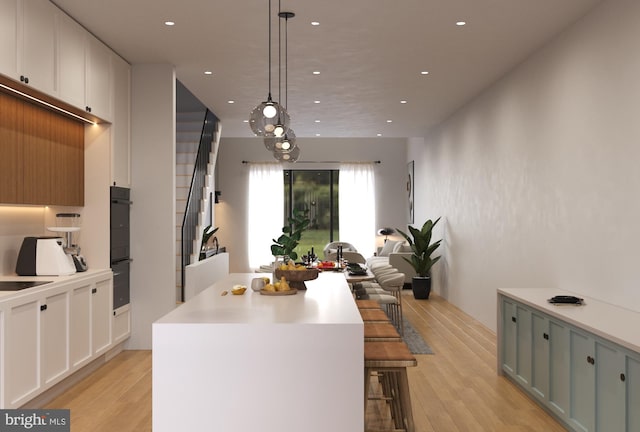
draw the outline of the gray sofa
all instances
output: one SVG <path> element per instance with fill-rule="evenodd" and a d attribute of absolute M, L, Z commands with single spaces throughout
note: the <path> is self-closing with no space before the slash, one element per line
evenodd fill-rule
<path fill-rule="evenodd" d="M 387 264 L 392 266 L 400 272 L 405 274 L 405 284 L 411 284 L 412 278 L 416 275 L 412 266 L 402 258 L 410 259 L 412 253 L 408 244 L 402 241 L 388 240 L 382 248 L 379 248 L 377 255 L 368 258 L 366 263 L 368 267 L 380 264 Z"/>

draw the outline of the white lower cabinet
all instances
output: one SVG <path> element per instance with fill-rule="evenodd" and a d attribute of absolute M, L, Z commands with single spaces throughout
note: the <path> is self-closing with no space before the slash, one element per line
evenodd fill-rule
<path fill-rule="evenodd" d="M 44 294 L 33 295 L 8 303 L 5 309 L 5 327 L 6 343 L 4 352 L 5 356 L 3 363 L 6 381 L 4 388 L 4 403 L 8 406 L 19 406 L 36 396 L 45 387 L 52 385 L 61 379 L 69 371 L 67 334 L 69 314 L 68 307 L 68 292 L 63 287 Z"/>
<path fill-rule="evenodd" d="M 46 289 L 30 294 L 19 295 L 8 300 L 0 301 L 0 378 L 0 409 L 19 407 L 90 362 L 113 347 L 112 328 L 112 271 L 100 271 L 94 275 L 83 277 L 79 280 L 57 283 Z"/>
<path fill-rule="evenodd" d="M 512 298 L 501 295 L 499 301 L 500 316 L 499 361 L 500 372 L 509 376 L 536 400 L 543 405 L 571 430 L 589 432 L 640 432 L 640 354 L 627 349 L 549 315 L 529 305 L 522 304 Z"/>

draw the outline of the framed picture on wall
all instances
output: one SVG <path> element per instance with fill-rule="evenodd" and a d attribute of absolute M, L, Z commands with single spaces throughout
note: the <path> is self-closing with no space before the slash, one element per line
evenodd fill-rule
<path fill-rule="evenodd" d="M 408 204 L 407 202 L 408 208 L 408 223 L 410 224 L 414 223 L 414 160 L 408 163 L 407 180 L 406 185 Z"/>

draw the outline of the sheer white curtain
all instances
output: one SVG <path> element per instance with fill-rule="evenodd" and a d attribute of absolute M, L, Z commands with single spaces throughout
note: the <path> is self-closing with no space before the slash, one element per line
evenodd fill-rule
<path fill-rule="evenodd" d="M 344 164 L 340 165 L 339 182 L 339 240 L 352 243 L 365 258 L 373 255 L 375 248 L 375 213 L 376 209 L 375 200 L 375 177 L 373 164 L 367 163 L 359 164 Z"/>
<path fill-rule="evenodd" d="M 283 169 L 281 164 L 267 163 L 250 163 L 248 205 L 248 250 L 249 266 L 256 269 L 262 265 L 271 263 L 273 259 L 270 250 L 272 239 L 279 237 L 284 223 L 284 184 Z"/>

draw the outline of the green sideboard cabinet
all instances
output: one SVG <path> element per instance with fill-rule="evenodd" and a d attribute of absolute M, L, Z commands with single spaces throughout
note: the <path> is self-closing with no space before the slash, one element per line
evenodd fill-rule
<path fill-rule="evenodd" d="M 546 298 L 565 293 L 543 289 L 512 289 L 498 291 L 498 373 L 507 376 L 570 430 L 584 432 L 640 432 L 640 339 L 632 329 L 640 328 L 640 313 L 617 307 L 587 298 L 584 306 L 553 306 L 546 302 Z"/>

